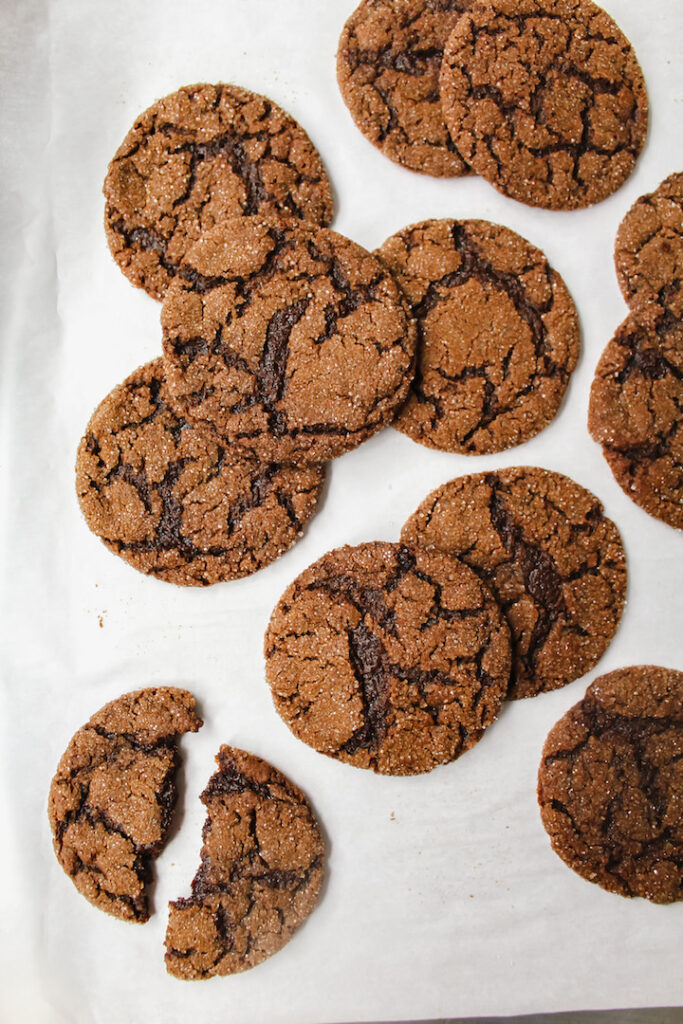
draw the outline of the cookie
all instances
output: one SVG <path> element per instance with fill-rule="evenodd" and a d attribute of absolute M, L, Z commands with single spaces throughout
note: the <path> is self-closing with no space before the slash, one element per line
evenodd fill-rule
<path fill-rule="evenodd" d="M 439 177 L 459 176 L 470 173 L 447 130 L 441 110 L 439 91 L 439 76 L 444 45 L 462 12 L 470 8 L 472 0 L 363 0 L 345 24 L 340 38 L 337 56 L 337 77 L 343 99 L 360 131 L 390 159 L 412 170 Z"/>
<path fill-rule="evenodd" d="M 425 552 L 394 544 L 375 542 L 332 550 L 303 572 L 283 595 L 272 615 L 265 639 L 266 672 L 277 711 L 297 737 L 320 752 L 350 764 L 384 774 L 407 775 L 425 772 L 455 759 L 473 746 L 496 717 L 507 690 L 510 674 L 509 630 L 495 601 L 473 572 L 458 560 L 437 552 Z"/>
<path fill-rule="evenodd" d="M 146 884 L 151 881 L 153 860 L 163 849 L 176 799 L 175 774 L 181 760 L 176 745 L 181 734 L 197 731 L 203 723 L 195 712 L 195 699 L 188 691 L 167 687 L 158 687 L 131 692 L 103 706 L 73 737 L 61 759 L 50 788 L 48 811 L 56 858 L 81 894 L 98 908 L 123 920 L 147 922 L 149 913 Z"/>
<path fill-rule="evenodd" d="M 429 447 L 466 454 L 493 453 L 528 440 L 545 427 L 557 413 L 580 351 L 580 330 L 575 306 L 561 277 L 549 265 L 542 252 L 505 227 L 478 220 L 443 220 L 429 220 L 405 229 L 390 237 L 376 253 L 395 275 L 407 297 L 418 331 L 417 367 L 408 399 L 392 425 L 414 440 Z"/>
<path fill-rule="evenodd" d="M 615 262 L 619 284 L 626 300 L 634 311 L 658 317 L 668 314 L 683 320 L 683 172 L 670 175 L 652 194 L 639 197 L 620 224 L 615 242 Z"/>
<path fill-rule="evenodd" d="M 642 72 L 629 42 L 609 15 L 589 0 L 479 0 L 458 22 L 445 47 L 440 82 L 443 115 L 455 144 L 467 163 L 503 194 L 526 204 L 552 209 L 572 210 L 595 204 L 615 192 L 630 176 L 647 135 L 648 101 Z"/>
<path fill-rule="evenodd" d="M 345 453 L 382 428 L 405 398 L 414 367 L 415 328 L 406 315 L 400 290 L 387 268 L 358 245 L 329 230 L 252 218 L 237 218 L 216 229 L 190 250 L 164 301 L 161 316 L 166 374 L 175 400 L 184 415 L 266 460 L 319 462 Z"/>
<path fill-rule="evenodd" d="M 566 476 L 536 467 L 515 467 L 461 477 L 440 487 L 429 495 L 403 527 L 401 539 L 406 543 L 446 552 L 461 558 L 490 587 L 507 616 L 513 640 L 512 698 L 528 697 L 563 686 L 587 672 L 601 657 L 616 631 L 625 602 L 627 581 L 624 549 L 616 526 L 604 514 L 598 498 Z"/>
<path fill-rule="evenodd" d="M 79 446 L 76 467 L 77 494 L 87 525 L 113 551 L 139 571 L 178 585 L 203 586 L 244 577 L 271 563 L 297 541 L 306 522 L 315 512 L 324 477 L 323 466 L 263 463 L 218 441 L 206 431 L 193 427 L 175 409 L 164 378 L 162 359 L 144 365 L 106 397 L 94 413 Z"/>
<path fill-rule="evenodd" d="M 628 496 L 649 514 L 678 529 L 683 529 L 683 322 L 667 315 L 654 326 L 643 325 L 632 315 L 621 325 L 601 356 L 591 388 L 588 425 L 592 437 L 602 445 L 605 457 L 616 480 Z"/>
<path fill-rule="evenodd" d="M 201 84 L 185 87 L 158 101 L 140 115 L 112 159 L 104 184 L 106 237 L 115 260 L 130 281 L 160 300 L 177 271 L 187 248 L 213 226 L 239 214 L 284 214 L 326 226 L 333 216 L 332 190 L 320 157 L 304 130 L 291 116 L 267 98 L 230 84 Z"/>
<path fill-rule="evenodd" d="M 171 903 L 167 930 L 165 963 L 169 973 L 186 980 L 228 975 L 252 968 L 282 948 L 316 905 L 322 881 L 325 851 L 319 826 L 307 798 L 284 775 L 255 755 L 224 745 L 216 758 L 219 768 L 200 797 L 209 812 L 202 833 L 201 865 L 192 883 L 192 896 Z"/>
<path fill-rule="evenodd" d="M 546 739 L 538 775 L 538 797 L 543 824 L 551 839 L 553 851 L 580 876 L 622 896 L 645 898 L 660 904 L 683 900 L 683 672 L 647 665 L 616 670 L 593 681 L 583 700 L 570 709 L 555 725 Z"/>

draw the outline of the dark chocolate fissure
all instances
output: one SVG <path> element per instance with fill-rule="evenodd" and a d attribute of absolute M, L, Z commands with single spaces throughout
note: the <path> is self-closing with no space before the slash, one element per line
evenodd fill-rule
<path fill-rule="evenodd" d="M 485 481 L 490 489 L 489 511 L 491 522 L 511 560 L 520 567 L 524 580 L 525 588 L 534 601 L 539 616 L 530 635 L 527 650 L 524 654 L 517 648 L 517 654 L 529 674 L 533 675 L 537 658 L 554 624 L 561 615 L 567 613 L 563 593 L 563 580 L 552 557 L 539 546 L 526 538 L 522 527 L 515 519 L 506 502 L 501 483 L 494 474 L 486 474 Z"/>

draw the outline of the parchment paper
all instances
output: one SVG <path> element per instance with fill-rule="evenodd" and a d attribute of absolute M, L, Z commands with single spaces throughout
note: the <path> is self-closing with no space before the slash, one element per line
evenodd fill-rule
<path fill-rule="evenodd" d="M 653 116 L 647 148 L 626 187 L 599 207 L 568 214 L 532 210 L 502 197 L 482 180 L 434 181 L 393 166 L 358 133 L 337 93 L 334 58 L 339 32 L 355 0 L 24 0 L 0 4 L 0 85 L 2 93 L 1 400 L 1 686 L 0 759 L 2 910 L 0 1015 L 5 1021 L 116 1024 L 132 1021 L 255 1024 L 362 1021 L 683 1003 L 682 905 L 662 907 L 609 894 L 573 875 L 551 851 L 536 807 L 536 771 L 545 734 L 598 673 L 643 661 L 683 668 L 680 601 L 683 535 L 638 510 L 619 489 L 585 427 L 589 386 L 601 350 L 626 314 L 611 262 L 616 225 L 634 200 L 683 165 L 682 6 L 679 0 L 609 0 L 609 9 L 634 44 L 647 80 Z M 83 524 L 73 490 L 76 445 L 95 406 L 129 371 L 160 353 L 159 305 L 127 283 L 109 256 L 103 232 L 101 185 L 108 161 L 139 112 L 180 85 L 220 79 L 268 94 L 300 120 L 322 152 L 337 194 L 336 228 L 371 249 L 400 227 L 431 216 L 482 217 L 510 226 L 542 248 L 563 276 L 580 308 L 584 353 L 558 419 L 535 440 L 498 456 L 469 458 L 428 451 L 390 429 L 330 466 L 324 504 L 300 543 L 278 562 L 246 581 L 188 591 L 143 577 L 107 551 Z M 431 488 L 464 472 L 530 463 L 567 473 L 597 494 L 622 531 L 629 559 L 629 601 L 617 637 L 595 671 L 558 692 L 509 705 L 478 746 L 457 762 L 420 778 L 386 779 L 328 760 L 296 740 L 274 712 L 263 672 L 262 639 L 269 614 L 287 584 L 326 549 L 345 543 L 398 538 L 401 525 Z M 286 949 L 254 970 L 231 978 L 185 984 L 165 975 L 163 951 L 167 900 L 187 894 L 198 860 L 204 810 L 198 801 L 220 743 L 228 742 L 268 758 L 308 793 L 326 830 L 330 865 L 320 906 Z M 133 688 L 157 682 L 191 687 L 207 723 L 198 735 L 184 740 L 184 784 L 172 840 L 157 863 L 154 917 L 144 926 L 121 923 L 93 909 L 72 887 L 52 853 L 45 806 L 50 779 L 70 736 L 101 704 Z"/>

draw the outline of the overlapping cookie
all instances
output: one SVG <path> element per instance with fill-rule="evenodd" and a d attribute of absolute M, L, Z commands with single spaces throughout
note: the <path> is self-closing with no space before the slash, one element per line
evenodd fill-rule
<path fill-rule="evenodd" d="M 297 737 L 324 754 L 350 764 L 384 774 L 403 775 L 422 773 L 455 759 L 473 746 L 496 717 L 507 692 L 510 676 L 510 640 L 508 626 L 492 594 L 463 562 L 444 554 L 401 545 L 375 542 L 330 551 L 302 573 L 284 593 L 272 615 L 265 639 L 266 672 L 277 711 Z"/>
<path fill-rule="evenodd" d="M 178 585 L 204 586 L 249 575 L 276 559 L 300 538 L 305 524 L 314 513 L 325 475 L 321 465 L 287 465 L 259 460 L 217 440 L 213 434 L 192 425 L 177 410 L 168 389 L 161 358 L 142 366 L 104 399 L 91 418 L 79 448 L 76 467 L 77 495 L 88 526 L 109 548 L 139 571 Z"/>
<path fill-rule="evenodd" d="M 209 230 L 234 215 L 282 214 L 324 225 L 331 223 L 333 208 L 332 190 L 320 157 L 304 130 L 272 100 L 230 84 L 188 85 L 154 103 L 137 120 L 112 159 L 104 184 L 106 234 L 114 259 L 132 283 L 145 289 L 153 298 L 161 299 L 178 270 L 186 250 Z"/>

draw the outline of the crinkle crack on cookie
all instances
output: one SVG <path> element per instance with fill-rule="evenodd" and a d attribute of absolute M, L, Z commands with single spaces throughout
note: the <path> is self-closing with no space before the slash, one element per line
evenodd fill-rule
<path fill-rule="evenodd" d="M 545 741 L 538 777 L 538 798 L 542 820 L 556 854 L 579 875 L 613 893 L 628 897 L 642 897 L 660 905 L 683 900 L 683 672 L 649 665 L 616 670 L 593 681 L 583 698 L 556 723 Z"/>
<path fill-rule="evenodd" d="M 412 170 L 434 176 L 447 177 L 469 174 L 470 170 L 458 152 L 445 125 L 440 105 L 439 78 L 444 46 L 460 15 L 471 6 L 471 0 L 363 0 L 345 24 L 340 38 L 337 56 L 337 76 L 343 98 L 359 130 L 390 159 Z"/>
<path fill-rule="evenodd" d="M 314 514 L 324 478 L 324 467 L 313 465 L 292 466 L 264 462 L 219 441 L 210 433 L 194 427 L 176 409 L 165 380 L 161 358 L 141 367 L 104 399 L 91 419 L 79 447 L 76 468 L 77 495 L 88 526 L 114 552 L 140 571 L 176 585 L 203 586 L 244 577 L 271 563 L 297 541 L 308 519 Z"/>
<path fill-rule="evenodd" d="M 644 325 L 632 314 L 619 328 L 600 358 L 591 389 L 588 423 L 590 433 L 602 446 L 604 455 L 616 480 L 627 495 L 649 514 L 678 529 L 683 529 L 683 322 L 666 313 L 653 324 Z"/>
<path fill-rule="evenodd" d="M 429 447 L 468 454 L 496 452 L 528 440 L 545 427 L 556 416 L 580 351 L 580 330 L 576 309 L 562 278 L 549 265 L 542 252 L 505 227 L 478 220 L 428 220 L 396 232 L 376 252 L 394 274 L 405 293 L 418 330 L 417 367 L 408 398 L 392 425 L 414 440 Z"/>
<path fill-rule="evenodd" d="M 104 183 L 106 235 L 114 258 L 129 280 L 160 300 L 177 272 L 187 248 L 218 223 L 236 215 L 283 214 L 322 225 L 330 224 L 333 213 L 332 190 L 320 156 L 304 131 L 293 118 L 268 98 L 229 84 L 200 84 L 184 87 L 155 103 L 139 117 L 113 157 Z"/>
<path fill-rule="evenodd" d="M 175 773 L 179 764 L 178 739 L 185 732 L 196 732 L 203 723 L 195 712 L 195 698 L 187 691 L 166 686 L 131 692 L 104 706 L 75 734 L 60 761 L 50 789 L 48 811 L 55 852 L 60 863 L 80 893 L 95 906 L 121 919 L 145 923 L 150 915 L 145 885 L 151 880 L 152 864 L 164 845 L 176 799 Z"/>
<path fill-rule="evenodd" d="M 391 775 L 418 774 L 453 760 L 472 747 L 496 717 L 507 692 L 510 675 L 510 643 L 508 625 L 489 591 L 463 563 L 449 556 L 376 541 L 329 552 L 300 575 L 282 596 L 271 618 L 265 639 L 266 672 L 277 711 L 299 739 L 325 754 L 355 766 Z"/>
<path fill-rule="evenodd" d="M 463 559 L 491 589 L 506 615 L 513 637 L 512 698 L 528 697 L 563 686 L 592 669 L 614 637 L 625 603 L 627 579 L 624 549 L 616 525 L 606 517 L 599 499 L 564 475 L 533 467 L 518 467 L 457 478 L 432 492 L 402 528 L 402 541 L 446 552 Z"/>
<path fill-rule="evenodd" d="M 416 328 L 405 312 L 403 295 L 386 266 L 362 248 L 332 231 L 258 218 L 238 218 L 208 234 L 187 254 L 162 306 L 164 356 L 168 383 L 184 416 L 266 460 L 321 462 L 352 449 L 383 427 L 406 397 L 414 367 Z"/>
<path fill-rule="evenodd" d="M 307 799 L 284 775 L 255 755 L 224 745 L 216 758 L 219 768 L 200 797 L 209 812 L 202 833 L 201 865 L 192 883 L 192 896 L 171 903 L 166 939 L 166 966 L 169 973 L 181 979 L 192 980 L 232 974 L 252 968 L 281 949 L 317 905 L 324 870 L 325 848 L 319 825 Z"/>
<path fill-rule="evenodd" d="M 631 45 L 610 16 L 590 0 L 478 0 L 458 22 L 445 47 L 440 83 L 443 114 L 454 142 L 468 164 L 505 195 L 529 205 L 570 211 L 596 203 L 618 190 L 632 172 L 647 135 L 648 103 L 644 79 Z"/>

